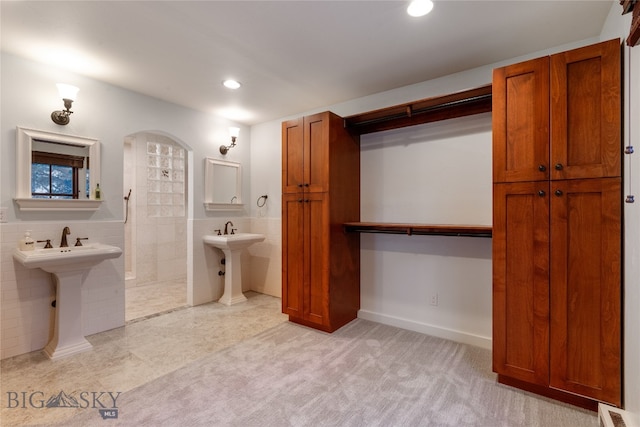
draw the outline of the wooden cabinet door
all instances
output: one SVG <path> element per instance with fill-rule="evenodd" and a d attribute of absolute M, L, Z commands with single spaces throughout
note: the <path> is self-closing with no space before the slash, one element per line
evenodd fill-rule
<path fill-rule="evenodd" d="M 551 179 L 564 179 L 614 177 L 621 175 L 621 53 L 620 42 L 616 39 L 551 56 Z"/>
<path fill-rule="evenodd" d="M 282 189 L 283 193 L 295 193 L 303 191 L 303 184 L 305 179 L 304 164 L 304 153 L 305 149 L 303 135 L 303 118 L 286 121 L 282 123 Z"/>
<path fill-rule="evenodd" d="M 551 211 L 551 355 L 551 367 L 550 386 L 620 406 L 621 400 L 621 190 L 621 178 L 571 180 L 552 182 Z"/>
<path fill-rule="evenodd" d="M 329 206 L 327 193 L 307 193 L 303 202 L 305 213 L 304 219 L 305 263 L 304 309 L 304 319 L 315 324 L 328 326 L 330 322 L 329 313 Z"/>
<path fill-rule="evenodd" d="M 283 155 L 282 166 L 282 179 L 283 193 L 310 192 L 323 192 L 328 191 L 329 159 L 329 113 L 325 112 L 293 120 L 282 122 Z"/>
<path fill-rule="evenodd" d="M 330 125 L 330 112 L 326 112 L 304 117 L 304 139 L 305 143 L 304 160 L 305 167 L 304 176 L 304 184 L 305 191 L 314 192 L 325 192 L 329 190 L 329 147 Z"/>
<path fill-rule="evenodd" d="M 535 182 L 494 184 L 493 257 L 493 370 L 499 374 L 527 382 L 547 386 L 549 379 L 549 195 L 549 183 L 545 181 Z"/>
<path fill-rule="evenodd" d="M 492 114 L 493 142 L 493 182 L 512 182 L 545 180 L 549 178 L 549 56 L 496 69 L 493 73 L 493 110 Z"/>
<path fill-rule="evenodd" d="M 329 245 L 328 204 L 326 193 L 300 193 L 283 195 L 283 234 L 282 285 L 282 300 L 283 312 L 293 317 L 320 325 L 328 324 L 329 304 L 329 253 L 328 249 Z"/>
<path fill-rule="evenodd" d="M 305 281 L 304 243 L 304 226 L 305 222 L 304 215 L 303 193 L 283 194 L 282 209 L 282 312 L 298 318 L 303 318 L 303 289 Z"/>

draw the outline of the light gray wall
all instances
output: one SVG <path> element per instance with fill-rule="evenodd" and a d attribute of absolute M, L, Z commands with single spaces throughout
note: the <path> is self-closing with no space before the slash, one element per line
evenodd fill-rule
<path fill-rule="evenodd" d="M 9 208 L 9 221 L 50 220 L 52 213 L 26 215 L 16 210 L 12 201 L 15 191 L 15 126 L 22 126 L 43 130 L 97 138 L 101 141 L 103 205 L 100 210 L 91 215 L 91 220 L 122 219 L 123 140 L 126 136 L 143 131 L 156 131 L 169 135 L 192 150 L 194 159 L 193 170 L 193 193 L 191 197 L 193 208 L 193 218 L 206 218 L 214 215 L 203 211 L 203 159 L 207 156 L 241 162 L 245 167 L 245 191 L 248 195 L 250 163 L 250 132 L 249 128 L 216 116 L 185 108 L 71 73 L 2 53 L 1 96 L 2 120 L 0 124 L 1 156 L 0 206 Z M 52 111 L 63 108 L 55 85 L 58 81 L 73 84 L 80 88 L 77 101 L 73 105 L 70 125 L 65 126 L 56 125 L 49 117 Z M 229 144 L 228 126 L 239 126 L 241 131 L 237 146 L 224 157 L 218 151 L 219 144 Z M 57 218 L 66 218 L 68 214 L 57 214 Z"/>
<path fill-rule="evenodd" d="M 466 238 L 385 236 L 362 235 L 362 306 L 366 313 L 382 321 L 482 345 L 489 345 L 491 324 L 491 290 L 490 245 L 487 240 Z M 262 214 L 279 221 L 281 210 L 280 185 L 282 172 L 273 165 L 281 166 L 281 121 L 300 116 L 326 110 L 345 116 L 479 86 L 490 82 L 493 68 L 563 51 L 617 37 L 627 37 L 631 16 L 620 16 L 620 5 L 613 1 L 611 11 L 599 38 L 584 40 L 414 85 L 304 112 L 252 127 L 252 200 L 267 188 L 272 203 Z M 625 206 L 625 271 L 624 402 L 636 424 L 640 423 L 640 334 L 634 326 L 640 323 L 640 217 L 636 211 L 640 207 L 637 203 Z M 363 179 L 362 218 L 392 221 L 402 215 L 421 221 L 451 218 L 452 222 L 474 220 L 482 224 L 487 217 L 487 200 L 477 208 L 463 213 L 471 217 L 459 218 L 460 211 L 450 205 L 430 206 L 426 214 L 422 206 L 399 210 L 399 206 L 376 207 L 378 193 L 367 188 Z M 640 52 L 637 47 L 629 62 L 631 68 L 625 71 L 625 85 L 631 105 L 631 115 L 626 104 L 624 123 L 631 123 L 632 144 L 638 146 L 639 120 L 630 120 L 630 116 L 637 117 L 640 106 L 640 90 L 637 79 L 630 81 L 629 76 L 640 76 Z M 408 184 L 404 190 L 409 192 L 407 204 L 424 193 L 436 193 L 442 186 L 443 180 L 437 180 L 427 187 Z M 373 164 L 385 164 L 391 147 L 363 154 L 363 173 Z M 486 156 L 480 156 L 477 167 L 461 171 L 459 177 L 468 181 L 480 177 L 491 165 Z M 414 137 L 409 130 L 390 131 L 385 138 L 410 141 Z M 412 171 L 421 166 L 417 156 L 408 156 L 400 166 Z M 429 295 L 434 291 L 444 294 L 438 307 L 428 306 Z M 426 153 L 437 141 L 426 139 L 416 144 Z M 637 156 L 631 158 L 634 172 L 640 170 L 640 162 Z M 640 190 L 640 177 L 636 174 L 632 180 L 633 189 Z M 479 132 L 479 145 L 486 147 L 485 135 Z M 632 181 L 625 176 L 626 189 Z M 398 142 L 396 148 L 401 149 L 404 143 Z M 624 55 L 629 56 L 628 47 Z"/>
<path fill-rule="evenodd" d="M 202 159 L 206 156 L 220 156 L 216 148 L 227 141 L 228 120 L 190 110 L 63 71 L 2 54 L 0 145 L 0 206 L 9 208 L 9 223 L 2 226 L 3 230 L 18 223 L 61 221 L 112 221 L 122 221 L 122 142 L 125 136 L 144 130 L 158 130 L 172 135 L 193 149 L 192 218 L 191 229 L 200 234 L 222 223 L 229 217 L 250 215 L 253 221 L 238 221 L 248 228 L 256 226 L 271 230 L 272 239 L 264 252 L 270 260 L 267 289 L 277 293 L 280 281 L 278 232 L 281 213 L 281 145 L 280 124 L 282 120 L 328 109 L 344 116 L 482 85 L 491 81 L 491 70 L 496 67 L 596 42 L 590 39 L 437 79 L 305 112 L 248 128 L 242 127 L 239 144 L 227 157 L 244 165 L 245 212 L 217 214 L 202 210 Z M 450 334 L 481 344 L 490 338 L 490 245 L 482 239 L 435 237 L 363 236 L 363 270 L 378 262 L 384 270 L 380 274 L 370 269 L 363 273 L 363 307 L 390 323 L 396 322 L 435 333 Z M 100 210 L 91 214 L 27 214 L 14 211 L 13 198 L 15 183 L 15 125 L 95 137 L 102 141 L 104 203 Z M 640 334 L 634 326 L 640 324 L 640 219 L 638 202 L 625 206 L 625 406 L 640 425 Z M 634 52 L 628 62 L 631 68 L 625 79 L 629 87 L 624 122 L 630 124 L 633 145 L 638 146 L 639 124 L 628 117 L 637 117 L 640 106 L 640 89 L 637 81 L 628 77 L 640 75 L 640 53 Z M 62 107 L 55 86 L 57 82 L 71 83 L 81 87 L 69 126 L 61 128 L 49 120 L 50 111 Z M 618 2 L 612 2 L 611 13 L 603 29 L 601 40 L 627 35 L 630 16 L 621 17 Z M 488 213 L 486 200 L 478 209 L 469 209 L 470 218 L 455 218 L 458 211 L 450 205 L 429 206 L 429 215 L 483 222 Z M 462 171 L 459 176 L 468 181 L 484 174 L 490 166 L 486 157 L 480 157 L 477 169 Z M 384 162 L 392 148 L 384 146 L 365 161 L 368 165 Z M 202 246 L 194 242 L 189 250 L 196 263 L 205 263 L 206 255 Z M 425 299 L 433 289 L 445 293 L 438 307 L 429 306 Z M 377 201 L 367 194 L 363 216 L 380 213 L 380 207 L 370 209 Z M 425 152 L 437 144 L 427 137 L 412 147 Z M 436 218 L 424 216 L 422 206 L 406 211 L 417 220 Z M 200 290 L 201 300 L 219 295 L 220 288 Z M 626 189 L 631 183 L 636 191 L 640 188 L 638 174 L 625 178 Z M 0 272 L 4 282 L 12 262 L 3 257 Z M 263 193 L 269 196 L 266 206 L 259 208 L 254 203 Z M 421 188 L 406 186 L 410 198 L 417 199 Z M 631 156 L 632 171 L 640 171 L 638 156 Z M 412 138 L 397 130 L 390 138 Z M 418 163 L 409 157 L 407 167 L 418 168 Z M 480 132 L 479 144 L 486 144 L 486 136 Z M 394 217 L 385 215 L 376 218 L 389 221 Z M 478 301 L 470 313 L 469 301 Z M 16 311 L 6 307 L 4 297 L 2 311 Z M 392 287 L 402 283 L 402 289 L 395 291 Z M 124 280 L 116 274 L 115 282 Z M 207 272 L 198 277 L 207 279 Z"/>
<path fill-rule="evenodd" d="M 472 224 L 492 224 L 491 114 L 475 116 L 367 135 L 361 137 L 361 218 L 365 221 Z M 490 348 L 492 321 L 491 296 L 491 239 L 473 238 L 361 234 L 361 317 Z M 455 92 L 491 83 L 493 68 L 594 43 L 600 39 L 589 39 L 405 87 L 330 106 L 323 107 L 252 127 L 252 194 L 256 197 L 253 185 L 259 185 L 275 192 L 277 199 L 269 208 L 268 214 L 280 219 L 281 209 L 280 189 L 281 177 L 281 122 L 287 119 L 326 110 L 345 116 L 416 100 Z M 438 294 L 438 306 L 430 305 L 431 297 Z M 269 158 L 269 163 L 261 162 L 258 158 Z M 280 169 L 272 167 L 276 161 Z"/>
<path fill-rule="evenodd" d="M 90 241 L 106 243 L 124 247 L 123 172 L 124 139 L 129 135 L 145 131 L 151 131 L 171 137 L 189 150 L 188 181 L 189 204 L 187 229 L 205 233 L 218 228 L 231 218 L 240 225 L 239 231 L 250 231 L 246 217 L 248 211 L 206 212 L 203 205 L 204 157 L 223 158 L 218 149 L 221 144 L 229 145 L 228 127 L 237 124 L 213 115 L 195 111 L 55 68 L 2 53 L 0 84 L 0 207 L 7 208 L 7 223 L 0 224 L 0 298 L 2 318 L 2 358 L 39 349 L 47 343 L 49 328 L 49 303 L 54 291 L 47 274 L 25 269 L 13 262 L 11 252 L 26 229 L 32 229 L 36 240 L 49 238 L 57 244 L 63 226 L 70 226 L 73 236 L 89 237 Z M 19 210 L 13 200 L 15 193 L 16 126 L 96 138 L 101 142 L 102 175 L 100 182 L 103 201 L 99 209 L 93 212 L 25 212 Z M 83 299 L 83 319 L 85 335 L 124 325 L 124 261 L 120 258 L 102 263 L 98 272 L 87 277 L 100 277 L 99 281 L 85 284 Z M 208 275 L 194 276 L 193 271 L 208 271 L 207 264 L 216 254 L 207 253 L 200 234 L 196 236 L 191 232 L 187 237 L 188 302 L 199 304 L 220 298 L 224 281 L 219 276 Z M 73 105 L 70 125 L 58 126 L 50 120 L 50 113 L 63 107 L 55 86 L 59 81 L 80 87 L 77 101 Z M 241 131 L 237 146 L 225 157 L 243 164 L 243 192 L 249 194 L 250 178 L 250 128 L 240 125 Z"/>

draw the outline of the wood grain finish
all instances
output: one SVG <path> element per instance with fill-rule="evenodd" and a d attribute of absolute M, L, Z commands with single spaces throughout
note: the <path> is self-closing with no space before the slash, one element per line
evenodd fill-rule
<path fill-rule="evenodd" d="M 621 175 L 621 64 L 621 49 L 619 40 L 613 40 L 581 48 L 551 56 L 551 151 L 551 179 L 573 179 L 599 177 L 615 177 Z"/>
<path fill-rule="evenodd" d="M 621 225 L 621 178 L 616 178 L 554 181 L 551 185 L 552 192 L 551 215 L 553 226 L 551 230 L 551 386 L 620 406 L 621 372 Z"/>
<path fill-rule="evenodd" d="M 549 182 L 494 183 L 493 275 L 493 367 L 495 372 L 535 384 L 548 385 L 549 375 Z"/>
<path fill-rule="evenodd" d="M 282 123 L 282 139 L 283 143 L 282 152 L 282 191 L 286 194 L 301 192 L 305 181 L 304 171 L 305 161 L 304 156 L 305 146 L 303 136 L 303 118 L 293 119 Z"/>
<path fill-rule="evenodd" d="M 622 324 L 621 265 L 622 254 L 621 123 L 621 61 L 619 40 L 613 40 L 502 68 L 494 71 L 494 204 L 493 244 L 494 288 L 493 366 L 502 382 L 582 406 L 589 398 L 620 406 L 622 402 L 621 375 Z M 547 78 L 547 93 L 540 92 Z M 546 125 L 541 122 L 546 113 L 548 117 Z"/>
<path fill-rule="evenodd" d="M 488 112 L 492 110 L 492 85 L 487 85 L 454 93 L 424 99 L 346 117 L 344 121 L 345 127 L 354 133 L 360 135 L 427 123 Z"/>
<path fill-rule="evenodd" d="M 494 87 L 492 124 L 493 136 L 493 181 L 499 182 L 533 181 L 547 179 L 549 175 L 549 58 L 545 57 L 496 69 L 493 71 Z"/>
<path fill-rule="evenodd" d="M 283 283 L 282 292 L 282 308 L 283 312 L 296 317 L 303 317 L 303 286 L 305 282 L 306 266 L 304 262 L 304 250 L 306 246 L 304 231 L 305 221 L 304 208 L 302 194 L 282 194 L 282 236 L 283 246 L 282 279 Z"/>
<path fill-rule="evenodd" d="M 349 222 L 344 224 L 345 230 L 350 232 L 380 233 L 414 235 L 432 235 L 455 236 L 478 237 L 492 237 L 492 227 L 479 225 L 456 225 L 434 224 L 396 223 L 364 222 Z"/>
<path fill-rule="evenodd" d="M 342 223 L 360 220 L 360 153 L 358 137 L 350 134 L 343 128 L 343 119 L 333 113 L 325 112 L 283 123 L 283 199 L 282 203 L 283 223 L 283 245 L 282 278 L 283 312 L 289 315 L 290 320 L 328 332 L 332 332 L 357 317 L 360 302 L 359 285 L 360 248 L 358 235 L 344 233 Z"/>

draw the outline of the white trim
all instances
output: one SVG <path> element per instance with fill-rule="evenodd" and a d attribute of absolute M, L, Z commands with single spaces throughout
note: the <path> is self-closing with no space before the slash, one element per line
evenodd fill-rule
<path fill-rule="evenodd" d="M 492 341 L 491 337 L 487 337 L 441 327 L 434 325 L 418 322 L 411 320 L 364 310 L 358 310 L 358 317 L 363 319 L 418 332 L 433 336 L 479 347 L 487 349 L 492 349 Z"/>
<path fill-rule="evenodd" d="M 63 143 L 88 147 L 90 159 L 90 188 L 92 192 L 100 181 L 100 143 L 98 139 L 63 134 L 20 127 L 16 129 L 16 191 L 15 200 L 22 210 L 39 210 L 44 211 L 49 210 L 56 211 L 67 210 L 71 211 L 75 210 L 80 211 L 97 210 L 100 206 L 100 200 L 95 200 L 93 193 L 90 200 L 82 199 L 73 199 L 70 204 L 68 199 L 63 203 L 56 199 L 31 199 L 31 153 L 33 140 L 40 140 Z"/>
<path fill-rule="evenodd" d="M 240 163 L 206 157 L 205 160 L 204 187 L 205 191 L 204 198 L 204 206 L 206 211 L 218 211 L 241 210 L 245 207 L 242 202 L 242 167 Z M 215 181 L 214 172 L 214 166 L 222 166 L 236 169 L 236 175 L 235 190 L 234 194 L 235 202 L 231 200 L 227 203 L 221 203 L 220 200 L 214 200 L 215 185 L 229 185 L 232 183 L 220 183 Z"/>
<path fill-rule="evenodd" d="M 14 198 L 15 202 L 19 205 L 21 211 L 95 211 L 99 209 L 102 202 L 102 200 L 87 199 L 49 199 L 27 198 Z"/>
<path fill-rule="evenodd" d="M 237 210 L 241 210 L 244 208 L 244 204 L 238 203 L 231 204 L 215 203 L 211 203 L 205 202 L 204 205 L 206 210 L 211 211 L 224 211 Z"/>

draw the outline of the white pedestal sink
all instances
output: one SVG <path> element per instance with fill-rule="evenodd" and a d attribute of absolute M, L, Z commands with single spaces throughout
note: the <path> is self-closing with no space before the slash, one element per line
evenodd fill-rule
<path fill-rule="evenodd" d="M 29 251 L 21 251 L 16 249 L 13 254 L 14 259 L 24 266 L 30 268 L 40 268 L 45 271 L 53 274 L 56 286 L 56 303 L 54 335 L 44 349 L 44 353 L 51 359 L 56 359 L 88 350 L 92 348 L 91 344 L 86 340 L 82 332 L 82 294 L 81 289 L 83 277 L 88 269 L 106 259 L 119 257 L 123 251 L 119 248 L 114 246 L 99 244 L 93 244 L 84 246 L 63 248 L 40 249 Z"/>
<path fill-rule="evenodd" d="M 265 239 L 265 235 L 252 233 L 235 233 L 237 234 L 217 235 L 205 235 L 202 240 L 207 244 L 222 250 L 225 256 L 225 267 L 226 265 L 224 293 L 218 301 L 223 304 L 230 305 L 245 301 L 247 299 L 242 292 L 241 263 L 241 251 L 254 243 L 261 242 Z"/>

